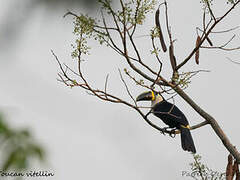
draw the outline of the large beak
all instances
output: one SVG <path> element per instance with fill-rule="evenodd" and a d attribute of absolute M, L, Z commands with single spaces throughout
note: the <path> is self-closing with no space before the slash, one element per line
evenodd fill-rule
<path fill-rule="evenodd" d="M 154 93 L 151 91 L 147 92 L 145 92 L 139 95 L 136 99 L 136 101 L 150 101 L 154 99 Z"/>

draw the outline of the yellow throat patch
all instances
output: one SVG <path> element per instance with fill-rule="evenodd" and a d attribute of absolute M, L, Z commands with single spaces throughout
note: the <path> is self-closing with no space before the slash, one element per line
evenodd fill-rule
<path fill-rule="evenodd" d="M 152 95 L 152 101 L 156 100 L 155 99 L 155 95 L 153 91 L 151 91 Z"/>

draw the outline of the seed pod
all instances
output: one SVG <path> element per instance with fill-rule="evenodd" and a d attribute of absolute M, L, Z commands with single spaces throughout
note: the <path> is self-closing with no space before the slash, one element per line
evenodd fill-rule
<path fill-rule="evenodd" d="M 240 180 L 240 175 L 239 171 L 237 172 L 236 173 L 236 179 L 234 180 Z"/>
<path fill-rule="evenodd" d="M 239 166 L 238 165 L 237 161 L 235 160 L 233 168 L 234 171 L 233 176 L 235 173 L 236 177 L 235 180 L 240 180 Z"/>
<path fill-rule="evenodd" d="M 232 156 L 230 153 L 228 157 L 228 162 L 226 170 L 226 180 L 232 180 L 233 176 L 232 173 L 233 175 L 233 169 L 232 160 Z"/>
<path fill-rule="evenodd" d="M 174 55 L 173 48 L 173 47 L 171 44 L 169 47 L 169 54 L 171 65 L 174 72 L 176 68 L 176 59 Z"/>
<path fill-rule="evenodd" d="M 230 153 L 228 156 L 228 163 L 231 163 L 232 165 L 232 155 Z"/>
<path fill-rule="evenodd" d="M 155 14 L 155 23 L 158 30 L 160 42 L 163 50 L 165 53 L 167 50 L 164 40 L 160 24 L 159 17 L 159 15 L 160 13 L 158 8 Z"/>
<path fill-rule="evenodd" d="M 199 48 L 195 53 L 195 58 L 196 64 L 199 64 Z M 199 37 L 198 35 L 196 42 L 196 47 L 198 47 L 201 41 L 200 35 Z"/>
<path fill-rule="evenodd" d="M 237 162 L 238 161 L 234 161 L 233 168 L 233 177 L 235 173 L 236 173 L 238 165 Z"/>
<path fill-rule="evenodd" d="M 213 46 L 213 44 L 209 38 L 208 37 L 206 38 L 210 46 Z"/>

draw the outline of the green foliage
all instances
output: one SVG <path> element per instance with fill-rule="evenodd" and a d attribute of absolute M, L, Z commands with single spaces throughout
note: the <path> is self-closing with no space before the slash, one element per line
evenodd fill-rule
<path fill-rule="evenodd" d="M 213 0 L 201 0 L 200 3 L 202 4 L 202 8 L 207 11 L 205 12 L 208 13 L 210 12 L 208 11 L 212 8 L 210 7 L 213 6 Z"/>
<path fill-rule="evenodd" d="M 104 14 L 109 14 L 113 17 L 114 21 L 119 24 L 118 32 L 123 31 L 123 26 L 128 24 L 130 28 L 134 26 L 143 24 L 143 23 L 146 18 L 146 14 L 153 11 L 156 4 L 156 0 L 127 0 L 122 1 L 122 7 L 117 10 L 113 10 L 112 6 L 112 2 L 109 0 L 98 0 L 101 7 L 101 11 L 103 16 L 101 20 L 97 20 L 92 18 L 87 15 L 82 14 L 79 16 L 75 16 L 74 23 L 74 28 L 73 32 L 77 37 L 75 44 L 72 44 L 73 49 L 72 56 L 73 59 L 78 58 L 83 54 L 89 54 L 90 47 L 88 45 L 88 40 L 92 38 L 93 39 L 98 41 L 100 45 L 105 44 L 109 47 L 109 40 L 111 36 L 109 32 L 105 21 Z"/>
<path fill-rule="evenodd" d="M 138 0 L 134 1 L 128 1 L 124 3 L 123 8 L 124 6 L 123 10 L 119 10 L 117 14 L 118 17 L 120 18 L 121 22 L 129 23 L 133 25 L 138 24 L 143 24 L 143 23 L 146 18 L 146 14 L 153 11 L 156 4 L 156 1 L 154 0 Z"/>
<path fill-rule="evenodd" d="M 4 120 L 1 114 L 0 116 L 0 135 L 1 153 L 1 157 L 5 157 L 4 158 L 0 160 L 2 161 L 1 166 L 1 170 L 4 171 L 11 169 L 16 170 L 25 170 L 29 168 L 30 168 L 30 161 L 34 158 L 40 160 L 44 160 L 45 155 L 43 150 L 42 147 L 37 144 L 31 134 L 27 129 L 23 129 L 17 130 L 10 128 Z"/>
<path fill-rule="evenodd" d="M 159 31 L 157 27 L 154 27 L 150 32 L 151 37 L 154 38 L 159 37 Z"/>
<path fill-rule="evenodd" d="M 213 5 L 213 0 L 202 0 L 199 2 L 203 4 L 203 7 L 208 7 L 208 3 L 209 5 Z M 235 4 L 237 1 L 238 0 L 226 0 L 227 4 Z"/>
<path fill-rule="evenodd" d="M 95 20 L 90 17 L 89 17 L 86 15 L 81 15 L 77 17 L 75 22 L 74 23 L 74 34 L 79 35 L 85 34 L 85 35 L 90 37 L 92 35 L 93 29 L 95 22 Z"/>
<path fill-rule="evenodd" d="M 193 154 L 193 159 L 195 160 L 191 163 L 190 164 L 191 170 L 189 171 L 184 171 L 182 172 L 182 176 L 191 177 L 196 180 L 225 180 L 226 178 L 225 173 L 222 173 L 214 170 L 210 168 L 206 165 L 201 162 L 201 156 L 196 154 Z"/>
<path fill-rule="evenodd" d="M 209 5 L 213 5 L 213 0 L 201 0 L 200 3 L 202 3 L 206 5 L 206 7 L 209 2 Z"/>
<path fill-rule="evenodd" d="M 190 72 L 183 72 L 181 73 L 175 72 L 172 78 L 172 82 L 173 81 L 177 84 L 182 88 L 183 88 L 183 89 L 188 87 L 191 82 L 190 80 L 192 76 L 192 73 Z"/>
<path fill-rule="evenodd" d="M 150 50 L 150 53 L 153 54 L 158 55 L 161 50 L 159 50 L 161 49 L 157 47 L 156 49 Z"/>
<path fill-rule="evenodd" d="M 237 1 L 238 0 L 227 0 L 227 4 L 235 4 Z"/>
<path fill-rule="evenodd" d="M 112 14 L 116 16 L 117 17 L 116 20 L 118 20 L 120 22 L 128 24 L 129 23 L 133 25 L 138 24 L 142 24 L 146 17 L 146 14 L 153 11 L 156 4 L 156 0 L 126 0 L 122 1 L 123 5 L 119 10 L 115 11 L 112 8 L 112 4 L 110 0 L 99 0 L 99 2 L 102 6 L 102 7 L 106 12 L 108 14 Z"/>
<path fill-rule="evenodd" d="M 153 11 L 156 4 L 156 1 L 154 0 L 144 0 L 141 5 L 138 12 L 136 20 L 137 25 L 138 24 L 142 24 L 146 17 L 146 14 Z M 139 3 L 142 1 L 138 0 Z"/>
<path fill-rule="evenodd" d="M 151 29 L 150 34 L 151 38 L 153 39 L 160 36 L 159 31 L 157 27 L 153 27 L 155 28 Z M 150 51 L 151 54 L 155 54 L 156 56 L 159 55 L 160 51 L 161 53 L 161 49 L 159 47 L 155 47 L 151 50 Z"/>
<path fill-rule="evenodd" d="M 80 54 L 78 53 L 88 54 L 90 48 L 87 44 L 87 39 L 92 37 L 93 36 L 95 21 L 93 18 L 89 17 L 86 15 L 81 15 L 77 17 L 75 17 L 74 26 L 74 28 L 73 33 L 78 37 L 75 41 L 75 44 L 77 45 L 72 45 L 72 46 L 74 50 L 72 53 L 72 57 L 75 58 L 79 56 Z"/>

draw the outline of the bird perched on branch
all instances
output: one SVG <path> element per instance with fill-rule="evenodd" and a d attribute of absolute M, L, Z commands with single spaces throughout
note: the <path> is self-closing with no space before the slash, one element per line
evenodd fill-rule
<path fill-rule="evenodd" d="M 151 112 L 160 119 L 171 128 L 175 128 L 179 130 L 180 130 L 181 136 L 181 143 L 183 150 L 193 152 L 191 153 L 196 153 L 196 149 L 190 132 L 190 127 L 188 122 L 185 116 L 175 105 L 170 103 L 164 99 L 160 93 L 152 91 L 148 91 L 150 92 L 145 92 L 141 94 L 137 97 L 136 101 L 151 101 L 152 103 L 151 108 Z"/>

